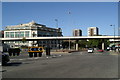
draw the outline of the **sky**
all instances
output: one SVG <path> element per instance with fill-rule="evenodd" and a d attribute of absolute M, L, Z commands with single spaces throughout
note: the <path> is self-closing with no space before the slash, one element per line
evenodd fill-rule
<path fill-rule="evenodd" d="M 55 28 L 57 28 L 57 22 L 54 20 L 57 19 L 58 21 L 58 27 L 61 28 L 62 28 L 63 36 L 72 36 L 73 29 L 81 29 L 82 31 L 82 35 L 85 36 L 87 35 L 87 28 L 90 27 L 98 27 L 99 29 L 99 34 L 102 35 L 114 35 L 114 26 L 109 26 L 111 25 L 115 25 L 115 33 L 117 36 L 118 32 L 118 3 L 116 2 L 3 2 L 2 5 L 2 28 L 3 30 L 6 26 L 13 25 L 17 25 L 27 23 L 32 21 L 33 20 L 37 23 L 45 25 L 48 27 Z"/>

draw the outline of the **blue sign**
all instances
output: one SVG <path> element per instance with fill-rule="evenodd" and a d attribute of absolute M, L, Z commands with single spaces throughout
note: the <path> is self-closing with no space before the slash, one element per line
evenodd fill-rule
<path fill-rule="evenodd" d="M 38 49 L 34 48 L 34 52 L 35 51 Z"/>

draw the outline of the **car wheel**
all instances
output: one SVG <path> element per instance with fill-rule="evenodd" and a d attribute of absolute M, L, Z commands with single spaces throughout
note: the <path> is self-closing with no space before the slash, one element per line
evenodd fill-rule
<path fill-rule="evenodd" d="M 41 51 L 39 54 L 39 57 L 43 56 L 42 55 Z"/>
<path fill-rule="evenodd" d="M 33 53 L 29 53 L 29 57 L 33 57 Z"/>
<path fill-rule="evenodd" d="M 37 53 L 35 51 L 34 56 L 35 57 L 37 57 Z"/>

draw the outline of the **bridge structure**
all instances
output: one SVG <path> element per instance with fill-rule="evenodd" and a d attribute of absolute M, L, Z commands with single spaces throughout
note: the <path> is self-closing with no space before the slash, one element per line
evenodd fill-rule
<path fill-rule="evenodd" d="M 77 37 L 70 36 L 64 37 L 66 36 L 62 37 L 31 37 L 25 38 L 27 42 L 28 41 L 32 41 L 37 40 L 35 41 L 42 40 L 77 40 L 75 41 L 78 42 L 78 40 L 83 40 L 96 39 L 114 39 L 115 42 L 116 39 L 120 41 L 120 36 L 75 36 Z M 0 38 L 0 39 L 2 42 L 7 41 L 22 41 L 23 38 Z M 76 44 L 76 50 L 78 50 L 78 43 L 77 42 Z M 103 41 L 102 45 L 102 49 L 104 49 L 104 45 L 105 45 Z"/>

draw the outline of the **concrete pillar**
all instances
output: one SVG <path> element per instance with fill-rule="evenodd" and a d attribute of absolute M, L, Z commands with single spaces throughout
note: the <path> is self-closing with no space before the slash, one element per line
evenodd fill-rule
<path fill-rule="evenodd" d="M 80 40 L 76 40 L 76 42 L 75 46 L 76 46 L 75 48 L 78 52 L 78 41 Z"/>
<path fill-rule="evenodd" d="M 102 50 L 106 49 L 105 48 L 105 43 L 103 41 L 102 46 Z"/>
<path fill-rule="evenodd" d="M 76 43 L 76 49 L 78 52 L 78 43 Z"/>

